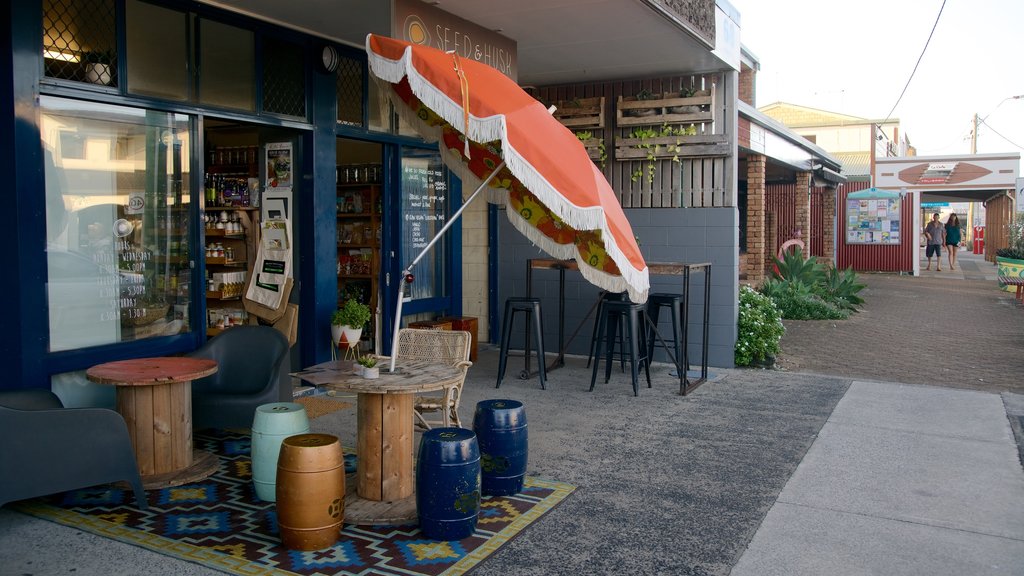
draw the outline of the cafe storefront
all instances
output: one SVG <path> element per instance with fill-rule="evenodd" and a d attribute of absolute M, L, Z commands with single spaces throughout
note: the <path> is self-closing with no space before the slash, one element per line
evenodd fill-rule
<path fill-rule="evenodd" d="M 235 324 L 255 322 L 244 303 L 254 284 L 280 292 L 296 310 L 291 364 L 295 368 L 331 357 L 330 316 L 339 303 L 351 297 L 370 305 L 374 313 L 363 347 L 387 352 L 395 287 L 400 271 L 461 204 L 461 185 L 440 162 L 439 153 L 398 120 L 369 79 L 363 50 L 196 2 L 122 0 L 12 2 L 3 17 L 12 56 L 1 65 L 6 87 L 0 99 L 13 114 L 4 115 L 5 171 L 12 176 L 8 194 L 14 216 L 2 232 L 14 264 L 13 279 L 3 288 L 11 307 L 0 345 L 15 371 L 1 386 L 53 388 L 68 406 L 108 403 L 107 391 L 87 386 L 81 372 L 96 363 L 126 358 L 184 353 Z M 473 221 L 485 223 L 479 238 L 464 243 L 460 224 L 422 261 L 403 310 L 406 321 L 463 313 L 463 250 L 486 250 L 486 207 L 479 208 Z M 278 269 L 267 268 L 261 251 L 271 244 L 289 255 Z M 500 54 L 512 62 L 515 46 L 510 41 Z"/>

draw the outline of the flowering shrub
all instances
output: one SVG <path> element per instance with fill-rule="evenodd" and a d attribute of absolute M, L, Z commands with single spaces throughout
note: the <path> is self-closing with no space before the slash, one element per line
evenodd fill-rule
<path fill-rule="evenodd" d="M 785 330 L 781 320 L 781 314 L 772 299 L 746 286 L 742 286 L 739 297 L 738 336 L 735 348 L 735 363 L 739 366 L 745 366 L 757 362 L 763 362 L 780 351 L 779 342 Z"/>

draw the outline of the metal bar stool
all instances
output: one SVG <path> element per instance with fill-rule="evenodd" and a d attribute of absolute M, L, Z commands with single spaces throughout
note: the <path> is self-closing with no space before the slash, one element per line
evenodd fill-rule
<path fill-rule="evenodd" d="M 511 297 L 506 300 L 502 326 L 503 334 L 499 357 L 499 365 L 496 388 L 500 387 L 506 370 L 508 351 L 514 318 L 517 312 L 522 312 L 526 314 L 526 322 L 527 346 L 529 346 L 531 317 L 534 325 L 533 339 L 537 342 L 535 351 L 537 355 L 539 376 L 542 389 L 546 389 L 546 373 L 541 312 L 541 302 L 539 298 L 517 297 Z M 531 352 L 528 348 L 523 351 L 528 365 Z M 528 369 L 524 369 L 521 378 L 525 379 L 529 377 Z"/>
<path fill-rule="evenodd" d="M 604 313 L 599 316 L 598 338 L 603 337 L 606 351 L 605 358 L 605 383 L 609 381 L 610 377 L 615 333 L 620 329 L 618 324 L 623 323 L 623 340 L 628 342 L 629 346 L 628 350 L 634 396 L 638 396 L 639 363 L 643 363 L 648 387 L 651 387 L 649 364 L 647 353 L 647 330 L 645 324 L 645 305 L 624 301 L 609 301 L 604 303 Z M 595 357 L 590 390 L 593 391 L 596 381 L 600 357 Z"/>
<path fill-rule="evenodd" d="M 626 293 L 618 293 L 603 291 L 599 297 L 592 336 L 590 349 L 586 366 L 589 368 L 597 352 L 598 332 L 600 318 L 605 314 L 604 307 L 605 302 L 614 301 L 624 301 Z M 624 342 L 620 339 L 620 354 L 622 370 L 624 371 Z M 615 337 L 618 339 L 618 332 Z"/>
<path fill-rule="evenodd" d="M 653 293 L 648 296 L 647 311 L 650 322 L 647 332 L 648 342 L 648 358 L 653 359 L 655 345 L 665 349 L 679 370 L 684 371 L 688 369 L 688 356 L 683 349 L 683 335 L 681 323 L 683 295 L 670 293 Z M 659 322 L 660 309 L 664 307 L 670 309 L 673 338 L 671 340 L 661 339 L 659 334 L 656 342 L 655 331 Z M 673 349 L 667 348 L 670 343 Z"/>

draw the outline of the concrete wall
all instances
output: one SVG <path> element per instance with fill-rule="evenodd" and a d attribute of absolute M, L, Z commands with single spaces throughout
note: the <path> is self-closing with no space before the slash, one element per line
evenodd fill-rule
<path fill-rule="evenodd" d="M 717 367 L 733 367 L 738 293 L 738 213 L 735 207 L 720 208 L 683 208 L 625 209 L 626 214 L 634 231 L 640 238 L 641 249 L 646 259 L 652 262 L 712 262 L 709 326 L 709 365 Z M 499 339 L 505 299 L 511 296 L 527 295 L 526 264 L 528 259 L 549 257 L 511 226 L 503 212 L 498 216 L 499 316 Z M 578 272 L 566 272 L 565 295 L 565 338 L 567 343 L 579 326 L 579 332 L 567 347 L 567 354 L 588 355 L 593 328 L 593 315 L 581 324 L 597 300 L 599 289 L 589 284 Z M 533 270 L 533 295 L 543 299 L 545 349 L 549 354 L 557 353 L 559 272 L 551 270 Z M 704 287 L 704 274 L 697 272 L 691 278 L 689 329 L 689 351 L 692 365 L 699 365 L 701 352 Z M 651 292 L 682 293 L 682 276 L 651 276 Z M 522 349 L 524 320 L 520 314 L 514 326 L 511 348 Z M 664 321 L 659 328 L 663 335 L 671 335 L 671 325 Z M 510 370 L 519 370 L 521 359 L 510 363 Z M 667 361 L 667 357 L 659 350 L 654 360 Z"/>

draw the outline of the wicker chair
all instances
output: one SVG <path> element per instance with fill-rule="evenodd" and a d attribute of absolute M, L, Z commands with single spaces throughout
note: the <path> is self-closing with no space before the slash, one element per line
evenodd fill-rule
<path fill-rule="evenodd" d="M 403 360 L 433 360 L 461 368 L 462 376 L 456 385 L 444 388 L 442 396 L 417 396 L 414 401 L 414 408 L 417 427 L 428 430 L 439 425 L 447 427 L 452 425 L 462 427 L 458 412 L 462 389 L 468 369 L 472 364 L 469 359 L 471 344 L 471 333 L 464 331 L 400 329 L 396 363 L 400 365 Z M 441 420 L 424 418 L 424 413 L 441 412 Z"/>

